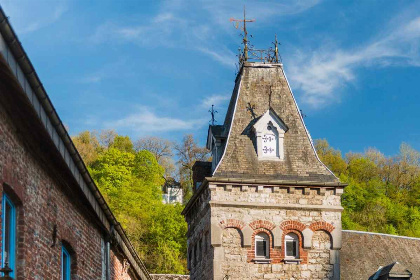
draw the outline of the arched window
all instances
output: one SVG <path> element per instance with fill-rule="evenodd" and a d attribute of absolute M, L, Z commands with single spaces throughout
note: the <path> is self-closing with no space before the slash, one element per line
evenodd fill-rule
<path fill-rule="evenodd" d="M 61 265 L 62 275 L 61 280 L 71 280 L 71 256 L 68 249 L 63 245 L 62 244 Z"/>
<path fill-rule="evenodd" d="M 5 194 L 3 194 L 2 207 L 2 228 L 3 226 L 2 235 L 2 267 L 4 267 L 7 260 L 9 267 L 13 270 L 10 274 L 10 276 L 15 277 L 16 249 L 16 210 L 15 206 L 9 197 Z"/>
<path fill-rule="evenodd" d="M 298 259 L 299 257 L 299 240 L 298 236 L 294 233 L 290 233 L 286 235 L 284 241 L 285 239 L 284 249 L 285 247 L 285 258 L 294 259 Z"/>
<path fill-rule="evenodd" d="M 269 236 L 265 233 L 260 233 L 255 236 L 255 257 L 258 258 L 266 258 L 268 259 L 270 257 L 269 252 L 269 247 L 270 243 L 269 240 Z"/>

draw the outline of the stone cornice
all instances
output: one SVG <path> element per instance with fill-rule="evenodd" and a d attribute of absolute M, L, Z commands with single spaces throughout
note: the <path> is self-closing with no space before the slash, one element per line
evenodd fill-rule
<path fill-rule="evenodd" d="M 312 205 L 292 204 L 288 204 L 266 203 L 242 202 L 232 201 L 210 201 L 209 203 L 211 207 L 236 207 L 245 208 L 268 209 L 281 209 L 304 210 L 326 211 L 333 212 L 342 212 L 344 208 L 340 206 L 328 205 Z"/>
<path fill-rule="evenodd" d="M 303 188 L 308 190 L 311 188 L 316 188 L 320 190 L 320 193 L 325 193 L 326 188 L 334 188 L 337 195 L 341 195 L 343 193 L 343 189 L 349 184 L 338 182 L 333 182 L 325 183 L 306 181 L 297 181 L 275 180 L 244 179 L 232 178 L 206 177 L 200 186 L 188 202 L 184 209 L 182 213 L 185 217 L 188 213 L 202 193 L 210 185 L 214 186 L 221 185 L 219 186 L 225 185 L 229 188 L 233 185 L 241 185 L 241 191 L 245 191 L 248 186 L 275 187 L 284 187 L 289 188 L 289 193 L 293 193 L 295 188 Z M 308 194 L 308 193 L 304 191 L 304 194 Z"/>
<path fill-rule="evenodd" d="M 334 187 L 345 187 L 349 184 L 338 182 L 326 182 L 302 181 L 280 180 L 253 179 L 230 178 L 212 177 L 206 177 L 206 181 L 215 183 L 219 184 L 228 183 L 233 184 L 231 183 L 246 184 L 255 184 L 267 186 L 282 185 L 288 185 L 305 187 L 306 186 L 318 186 L 323 187 L 321 186 Z"/>

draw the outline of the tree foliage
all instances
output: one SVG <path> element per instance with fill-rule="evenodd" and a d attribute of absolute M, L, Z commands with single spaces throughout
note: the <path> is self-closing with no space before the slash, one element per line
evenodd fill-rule
<path fill-rule="evenodd" d="M 362 230 L 409 236 L 420 237 L 420 153 L 404 143 L 400 147 L 399 155 L 387 157 L 375 149 L 370 148 L 364 153 L 349 153 L 343 158 L 340 152 L 330 147 L 327 141 L 323 139 L 316 141 L 316 148 L 320 158 L 342 181 L 348 183 L 342 198 L 344 210 L 342 218 L 343 228 L 348 229 Z"/>
<path fill-rule="evenodd" d="M 112 211 L 126 231 L 135 248 L 151 273 L 186 273 L 186 238 L 187 226 L 181 213 L 184 206 L 179 204 L 171 205 L 163 204 L 161 188 L 166 178 L 174 176 L 182 185 L 186 202 L 192 193 L 192 167 L 197 160 L 202 161 L 208 160 L 209 156 L 208 151 L 196 143 L 192 135 L 186 135 L 180 143 L 173 143 L 165 139 L 154 137 L 142 138 L 134 143 L 128 136 L 119 135 L 113 130 L 98 132 L 84 131 L 72 139 Z M 370 148 L 363 153 L 348 153 L 343 157 L 341 152 L 331 147 L 325 139 L 316 140 L 316 149 L 321 160 L 344 182 L 348 183 L 342 198 L 343 211 L 342 218 L 343 228 L 348 229 L 371 231 L 410 236 L 420 237 L 420 153 L 406 144 L 402 144 L 398 155 L 389 158 L 376 149 Z"/>
<path fill-rule="evenodd" d="M 162 203 L 162 193 L 161 188 L 165 181 L 164 177 L 165 169 L 159 164 L 156 155 L 145 149 L 139 148 L 135 149 L 131 139 L 127 136 L 121 136 L 112 131 L 106 131 L 99 134 L 85 131 L 73 138 L 74 142 L 90 171 L 100 190 L 114 214 L 125 230 L 137 252 L 144 261 L 149 270 L 156 273 L 186 273 L 186 236 L 187 226 L 181 213 L 183 205 L 170 205 Z"/>
<path fill-rule="evenodd" d="M 209 151 L 204 147 L 200 147 L 195 141 L 192 135 L 189 134 L 184 137 L 181 143 L 175 145 L 175 149 L 178 157 L 178 161 L 177 161 L 179 173 L 179 179 L 184 192 L 185 199 L 188 200 L 192 196 L 193 180 L 193 176 L 192 167 L 196 161 L 207 161 L 209 158 Z"/>

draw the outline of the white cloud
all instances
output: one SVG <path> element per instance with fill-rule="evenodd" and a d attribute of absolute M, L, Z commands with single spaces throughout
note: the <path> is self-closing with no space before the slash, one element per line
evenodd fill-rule
<path fill-rule="evenodd" d="M 215 95 L 209 96 L 204 99 L 201 104 L 201 107 L 206 108 L 211 108 L 212 105 L 216 106 L 220 105 L 224 103 L 228 100 L 230 99 L 230 95 L 226 94 L 227 95 Z"/>
<path fill-rule="evenodd" d="M 217 39 L 221 34 L 237 32 L 229 23 L 228 19 L 235 15 L 239 16 L 243 1 L 239 0 L 231 1 L 218 0 L 209 2 L 205 0 L 191 1 L 177 0 L 179 1 L 167 1 L 163 2 L 158 13 L 152 16 L 141 24 L 124 25 L 114 22 L 106 22 L 99 26 L 91 39 L 93 43 L 112 42 L 124 43 L 128 42 L 150 47 L 160 46 L 198 51 L 227 67 L 234 69 L 237 55 L 225 46 L 221 46 Z M 318 4 L 320 0 L 300 0 L 280 3 L 276 1 L 254 2 L 247 4 L 252 16 L 260 18 L 262 22 L 280 15 L 300 13 Z"/>
<path fill-rule="evenodd" d="M 210 49 L 203 47 L 201 47 L 197 49 L 197 50 L 209 56 L 223 65 L 224 65 L 230 68 L 235 68 L 235 63 L 237 63 L 237 59 L 235 54 L 231 51 L 226 49 L 225 51 L 218 51 Z"/>
<path fill-rule="evenodd" d="M 297 51 L 290 61 L 289 68 L 291 81 L 294 87 L 303 91 L 303 101 L 315 107 L 321 107 L 332 102 L 339 101 L 341 91 L 339 90 L 347 84 L 356 80 L 356 69 L 363 67 L 378 67 L 398 65 L 407 66 L 420 66 L 419 46 L 420 32 L 420 16 L 405 22 L 402 22 L 397 26 L 390 29 L 363 46 L 352 49 L 339 49 L 328 46 L 322 48 L 311 52 L 305 51 Z"/>
<path fill-rule="evenodd" d="M 119 120 L 110 122 L 105 125 L 107 128 L 124 129 L 128 129 L 135 132 L 145 134 L 143 133 L 160 132 L 175 131 L 196 129 L 206 123 L 204 119 L 185 120 L 174 118 L 158 115 L 149 108 L 144 106 L 139 107 L 139 112 L 129 115 Z"/>
<path fill-rule="evenodd" d="M 50 2 L 22 1 L 0 0 L 1 5 L 3 6 L 8 16 L 10 16 L 13 25 L 18 33 L 21 34 L 30 33 L 36 31 L 59 21 L 68 9 L 67 2 L 65 1 Z"/>

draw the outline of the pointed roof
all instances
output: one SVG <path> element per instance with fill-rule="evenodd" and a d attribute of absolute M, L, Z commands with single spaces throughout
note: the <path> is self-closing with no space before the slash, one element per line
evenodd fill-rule
<path fill-rule="evenodd" d="M 245 63 L 237 77 L 235 86 L 224 123 L 224 133 L 227 140 L 224 144 L 223 154 L 213 172 L 213 177 L 220 178 L 256 179 L 265 180 L 280 180 L 298 182 L 305 182 L 339 184 L 339 180 L 334 175 L 319 159 L 314 148 L 311 138 L 307 130 L 281 64 Z M 284 161 L 266 161 L 258 159 L 252 127 L 266 112 L 272 112 L 288 129 L 284 136 Z"/>

